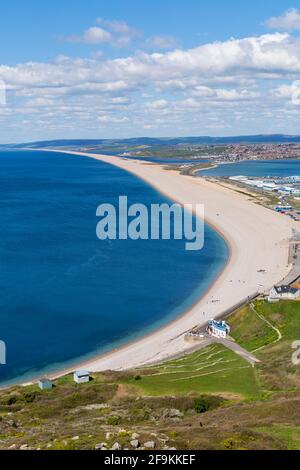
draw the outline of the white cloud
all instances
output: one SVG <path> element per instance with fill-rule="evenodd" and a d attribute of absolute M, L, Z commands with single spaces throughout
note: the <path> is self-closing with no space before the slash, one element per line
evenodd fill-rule
<path fill-rule="evenodd" d="M 110 42 L 112 40 L 112 36 L 109 32 L 104 29 L 100 27 L 92 27 L 87 30 L 86 30 L 82 36 L 71 36 L 66 38 L 66 41 L 71 42 L 83 43 L 90 44 L 98 44 Z"/>
<path fill-rule="evenodd" d="M 276 28 L 287 31 L 300 30 L 300 11 L 294 8 L 291 8 L 286 11 L 280 16 L 271 18 L 266 21 L 266 26 L 272 29 L 276 29 Z"/>
<path fill-rule="evenodd" d="M 141 52 L 125 57 L 109 60 L 102 57 L 90 58 L 72 58 L 61 55 L 50 63 L 30 62 L 14 66 L 0 65 L 0 79 L 5 83 L 9 99 L 6 107 L 0 107 L 1 117 L 0 135 L 9 135 L 3 121 L 12 129 L 16 119 L 29 121 L 27 126 L 32 128 L 32 138 L 38 127 L 38 121 L 47 123 L 45 130 L 56 129 L 56 135 L 63 132 L 66 122 L 71 129 L 67 136 L 78 135 L 79 130 L 87 136 L 97 136 L 101 123 L 106 130 L 111 129 L 111 136 L 121 136 L 122 130 L 133 135 L 148 128 L 155 134 L 205 133 L 208 123 L 221 122 L 226 127 L 230 123 L 236 123 L 241 132 L 252 132 L 253 128 L 269 120 L 269 115 L 285 115 L 288 108 L 297 109 L 291 105 L 292 91 L 288 88 L 296 80 L 300 80 L 300 38 L 286 33 L 275 33 L 260 36 L 209 43 L 187 50 L 180 49 L 164 52 L 147 53 Z M 299 113 L 289 114 L 295 121 L 295 128 Z"/>
<path fill-rule="evenodd" d="M 144 44 L 144 47 L 148 49 L 159 50 L 164 50 L 171 49 L 176 48 L 178 44 L 177 39 L 171 36 L 160 35 L 156 35 L 147 39 Z"/>
<path fill-rule="evenodd" d="M 115 33 L 133 38 L 140 35 L 140 32 L 134 28 L 128 25 L 125 21 L 121 20 L 106 20 L 102 18 L 98 18 L 96 22 L 101 25 L 102 25 L 109 30 L 114 33 Z"/>
<path fill-rule="evenodd" d="M 126 117 L 119 117 L 113 116 L 106 115 L 102 116 L 99 116 L 96 120 L 102 123 L 112 123 L 121 124 L 129 122 L 129 119 Z"/>
<path fill-rule="evenodd" d="M 135 29 L 130 27 L 127 23 L 123 21 L 107 20 L 101 18 L 97 18 L 96 22 L 98 26 L 93 26 L 88 29 L 81 35 L 75 35 L 69 36 L 64 38 L 65 41 L 74 43 L 97 44 L 109 43 L 112 47 L 128 47 L 131 43 L 133 39 L 141 34 Z"/>
<path fill-rule="evenodd" d="M 158 99 L 160 100 L 156 100 L 150 103 L 149 102 L 149 107 L 153 109 L 160 110 L 161 110 L 167 107 L 168 105 L 168 101 L 164 99 Z"/>

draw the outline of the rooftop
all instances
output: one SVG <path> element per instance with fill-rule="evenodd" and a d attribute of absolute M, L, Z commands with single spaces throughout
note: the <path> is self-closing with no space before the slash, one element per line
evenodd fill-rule
<path fill-rule="evenodd" d="M 298 292 L 298 289 L 287 285 L 284 285 L 280 286 L 276 286 L 274 287 L 277 293 L 280 294 L 288 293 L 295 294 Z"/>

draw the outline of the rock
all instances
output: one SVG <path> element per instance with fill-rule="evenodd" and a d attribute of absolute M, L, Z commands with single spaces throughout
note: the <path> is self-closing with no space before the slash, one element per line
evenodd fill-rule
<path fill-rule="evenodd" d="M 175 409 L 165 409 L 162 415 L 163 419 L 165 419 L 172 418 L 170 419 L 177 418 L 181 418 L 183 417 L 183 413 L 179 411 L 181 410 Z"/>
<path fill-rule="evenodd" d="M 149 449 L 155 449 L 156 445 L 154 441 L 149 441 L 145 443 L 144 444 L 144 448 Z"/>
<path fill-rule="evenodd" d="M 107 450 L 107 443 L 105 442 L 98 444 L 95 445 L 95 450 Z"/>
<path fill-rule="evenodd" d="M 112 433 L 108 432 L 106 434 L 106 440 L 108 440 L 112 437 Z"/>
<path fill-rule="evenodd" d="M 109 405 L 105 404 L 93 404 L 89 405 L 83 406 L 78 409 L 83 410 L 92 411 L 95 410 L 108 409 L 109 407 Z"/>
<path fill-rule="evenodd" d="M 141 436 L 139 434 L 135 433 L 133 433 L 132 436 L 132 440 L 135 440 L 139 438 Z"/>
<path fill-rule="evenodd" d="M 21 451 L 28 450 L 29 450 L 29 448 L 28 444 L 23 444 L 25 445 L 21 445 L 20 448 Z"/>
<path fill-rule="evenodd" d="M 139 443 L 138 439 L 135 439 L 131 441 L 130 444 L 134 449 L 136 449 L 140 447 L 140 441 Z"/>
<path fill-rule="evenodd" d="M 178 450 L 174 447 L 171 447 L 167 450 L 174 451 Z"/>
<path fill-rule="evenodd" d="M 9 450 L 15 450 L 17 448 L 16 445 L 17 444 L 15 444 L 11 445 L 8 449 Z"/>
<path fill-rule="evenodd" d="M 120 451 L 122 450 L 122 446 L 117 442 L 112 446 L 111 450 L 114 451 Z"/>
<path fill-rule="evenodd" d="M 70 439 L 73 441 L 78 441 L 79 440 L 79 436 L 74 436 L 74 437 Z"/>

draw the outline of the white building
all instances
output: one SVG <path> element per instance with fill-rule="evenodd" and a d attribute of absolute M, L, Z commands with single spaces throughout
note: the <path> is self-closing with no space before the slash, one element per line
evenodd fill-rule
<path fill-rule="evenodd" d="M 283 285 L 281 286 L 274 286 L 271 290 L 269 294 L 268 300 L 272 302 L 272 301 L 277 300 L 295 300 L 299 298 L 300 296 L 300 290 L 296 288 L 294 288 L 290 286 Z"/>
<path fill-rule="evenodd" d="M 212 336 L 219 338 L 225 338 L 229 335 L 230 331 L 230 327 L 229 326 L 225 321 L 221 321 L 211 320 L 208 325 L 207 332 Z"/>
<path fill-rule="evenodd" d="M 86 383 L 88 383 L 90 380 L 90 373 L 86 371 L 82 370 L 80 371 L 78 371 L 74 372 L 74 381 L 79 384 Z"/>
<path fill-rule="evenodd" d="M 41 390 L 51 390 L 53 388 L 53 384 L 52 381 L 47 378 L 43 378 L 39 380 L 38 385 Z"/>

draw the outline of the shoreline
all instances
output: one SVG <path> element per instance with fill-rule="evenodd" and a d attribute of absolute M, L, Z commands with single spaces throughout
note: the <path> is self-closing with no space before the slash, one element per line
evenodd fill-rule
<path fill-rule="evenodd" d="M 49 150 L 55 152 L 93 158 L 130 172 L 152 186 L 170 199 L 180 203 L 203 203 L 210 210 L 206 211 L 205 222 L 225 240 L 229 251 L 225 266 L 209 287 L 191 307 L 173 320 L 149 333 L 132 340 L 114 349 L 90 359 L 80 361 L 72 367 L 67 367 L 48 373 L 50 378 L 55 379 L 66 375 L 78 368 L 85 368 L 92 373 L 108 370 L 122 370 L 131 369 L 170 359 L 174 355 L 188 353 L 192 347 L 184 339 L 184 334 L 196 325 L 205 325 L 210 318 L 217 318 L 241 301 L 258 293 L 260 285 L 266 290 L 283 279 L 290 269 L 287 265 L 289 240 L 292 227 L 295 227 L 295 222 L 284 220 L 275 213 L 255 204 L 247 198 L 229 189 L 221 188 L 213 182 L 191 176 L 181 175 L 174 170 L 167 170 L 161 165 L 153 165 L 149 162 L 102 155 L 79 152 Z M 263 262 L 268 264 L 271 273 L 258 283 L 257 279 L 262 277 L 255 268 L 260 266 L 252 255 L 256 251 L 244 250 L 244 246 L 247 241 L 245 235 L 249 234 L 249 227 L 235 218 L 227 220 L 231 210 L 225 207 L 227 202 L 232 202 L 232 214 L 235 209 L 241 213 L 245 210 L 252 222 L 259 225 L 256 211 L 261 212 L 261 218 L 269 220 L 260 223 L 267 229 L 270 222 L 277 224 L 276 230 L 270 230 L 264 235 L 271 238 L 266 244 L 261 236 L 261 227 L 255 230 L 253 241 L 248 235 L 248 242 L 253 242 L 254 248 L 259 249 L 262 255 L 261 266 L 266 266 Z M 276 249 L 280 261 L 279 265 L 274 265 L 273 258 L 277 255 L 272 252 L 271 247 Z M 242 232 L 237 235 L 232 230 Z M 237 284 L 240 289 L 240 294 L 236 288 Z M 216 294 L 220 297 L 216 301 Z M 226 220 L 222 220 L 225 214 Z M 50 151 L 44 149 L 39 151 Z M 221 212 L 216 214 L 215 210 Z"/>

